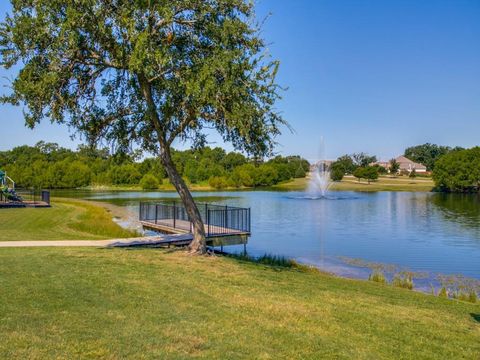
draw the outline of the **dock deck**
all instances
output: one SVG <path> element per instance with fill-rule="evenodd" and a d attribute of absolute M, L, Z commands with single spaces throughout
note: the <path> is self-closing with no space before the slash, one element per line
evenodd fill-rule
<path fill-rule="evenodd" d="M 220 245 L 245 244 L 250 236 L 250 209 L 226 206 L 207 204 L 197 204 L 204 223 L 207 240 L 207 244 Z M 142 202 L 140 206 L 139 220 L 144 228 L 150 230 L 166 234 L 192 234 L 193 230 L 192 224 L 183 205 L 175 203 L 166 203 Z"/>

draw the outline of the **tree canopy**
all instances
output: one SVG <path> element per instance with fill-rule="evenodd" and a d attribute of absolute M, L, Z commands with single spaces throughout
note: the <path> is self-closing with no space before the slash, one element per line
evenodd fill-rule
<path fill-rule="evenodd" d="M 31 188 L 74 188 L 92 186 L 140 186 L 146 190 L 156 189 L 163 183 L 168 183 L 166 171 L 157 159 L 149 157 L 140 159 L 134 154 L 110 154 L 108 149 L 99 149 L 81 146 L 76 152 L 50 143 L 40 142 L 34 146 L 20 146 L 7 151 L 0 151 L 0 169 L 5 170 L 15 181 L 18 187 Z M 251 187 L 270 186 L 299 176 L 304 178 L 310 163 L 298 156 L 277 156 L 269 160 L 254 165 L 254 161 L 237 152 L 227 152 L 219 147 L 213 148 L 205 147 L 197 150 L 171 151 L 179 173 L 188 183 L 194 184 L 198 183 L 220 189 L 228 187 Z M 268 172 L 272 176 L 264 176 Z"/>
<path fill-rule="evenodd" d="M 426 144 L 409 147 L 405 149 L 404 156 L 413 161 L 424 165 L 427 167 L 427 171 L 432 171 L 435 167 L 435 162 L 442 156 L 454 150 L 458 150 L 461 148 L 453 148 L 446 146 L 435 145 L 437 144 L 426 143 Z"/>
<path fill-rule="evenodd" d="M 433 174 L 433 178 L 437 187 L 442 191 L 451 192 L 480 192 L 480 147 L 475 147 L 470 149 L 464 150 L 453 151 L 442 157 L 436 162 Z"/>
<path fill-rule="evenodd" d="M 159 157 L 182 200 L 193 224 L 194 238 L 190 248 L 195 252 L 205 252 L 205 232 L 200 214 L 187 187 L 173 163 L 171 149 L 172 142 L 190 140 L 195 148 L 206 144 L 205 127 L 214 129 L 237 149 L 259 157 L 270 155 L 280 126 L 286 123 L 273 107 L 279 98 L 279 86 L 274 82 L 279 64 L 266 56 L 265 45 L 255 21 L 253 3 L 246 0 L 173 0 L 169 1 L 91 0 L 12 0 L 13 11 L 0 26 L 0 62 L 6 69 L 20 64 L 20 72 L 12 84 L 12 93 L 2 98 L 4 102 L 23 106 L 27 125 L 33 127 L 45 118 L 77 128 L 91 144 L 104 138 L 125 151 L 134 143 Z"/>
<path fill-rule="evenodd" d="M 366 167 L 359 167 L 354 171 L 353 175 L 360 181 L 362 178 L 367 180 L 369 184 L 373 180 L 379 179 L 378 178 L 379 174 L 378 173 L 378 169 L 374 166 L 368 166 Z"/>

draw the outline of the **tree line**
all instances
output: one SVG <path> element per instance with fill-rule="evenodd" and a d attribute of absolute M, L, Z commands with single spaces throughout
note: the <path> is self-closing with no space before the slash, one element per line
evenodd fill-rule
<path fill-rule="evenodd" d="M 141 152 L 111 154 L 107 148 L 99 149 L 82 145 L 75 151 L 61 147 L 54 143 L 39 142 L 34 146 L 19 146 L 7 151 L 0 152 L 0 168 L 6 171 L 15 181 L 18 187 L 33 188 L 68 189 L 99 185 L 139 185 L 144 189 L 157 189 L 161 184 L 168 182 L 166 172 L 160 161 L 155 158 L 142 158 Z M 207 184 L 217 189 L 229 187 L 250 187 L 271 186 L 295 178 L 306 177 L 310 164 L 299 156 L 277 156 L 266 161 L 260 161 L 248 158 L 237 152 L 227 152 L 221 148 L 204 147 L 198 150 L 172 151 L 172 157 L 178 172 L 190 184 Z"/>
<path fill-rule="evenodd" d="M 423 164 L 432 175 L 437 190 L 444 192 L 480 192 L 480 147 L 476 147 L 469 149 L 458 147 L 441 146 L 436 144 L 427 143 L 419 145 L 406 148 L 403 155 L 407 158 L 415 162 Z M 378 179 L 378 176 L 386 173 L 395 174 L 399 172 L 399 163 L 394 159 L 390 160 L 387 168 L 374 164 L 377 160 L 376 156 L 372 156 L 364 153 L 357 153 L 350 155 L 344 155 L 340 157 L 330 165 L 330 172 L 332 181 L 341 181 L 345 174 L 350 174 L 354 176 L 359 180 L 364 179 L 369 182 Z M 410 176 L 412 179 L 418 175 L 414 170 L 406 174 L 401 174 Z"/>

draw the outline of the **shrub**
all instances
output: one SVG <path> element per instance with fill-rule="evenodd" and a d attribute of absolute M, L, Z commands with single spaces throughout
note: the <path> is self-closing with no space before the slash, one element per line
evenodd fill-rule
<path fill-rule="evenodd" d="M 147 175 L 144 175 L 140 182 L 140 186 L 141 186 L 143 190 L 153 190 L 158 189 L 159 185 L 159 181 L 158 180 L 154 175 L 150 174 L 145 174 Z"/>
<path fill-rule="evenodd" d="M 353 173 L 353 176 L 357 178 L 359 182 L 363 177 L 364 179 L 364 173 L 365 168 L 359 167 L 355 169 Z"/>
<path fill-rule="evenodd" d="M 446 288 L 444 287 L 442 287 L 439 292 L 438 295 L 440 297 L 446 298 L 448 297 L 448 293 Z"/>
<path fill-rule="evenodd" d="M 452 297 L 459 300 L 464 301 L 475 303 L 477 302 L 477 295 L 475 291 L 471 290 L 469 292 L 465 292 L 461 291 L 454 293 L 453 293 Z"/>
<path fill-rule="evenodd" d="M 117 185 L 138 184 L 141 179 L 141 175 L 134 164 L 124 164 L 126 165 L 114 166 L 109 170 L 109 175 L 112 184 Z"/>
<path fill-rule="evenodd" d="M 471 149 L 465 150 L 453 151 L 443 156 L 435 162 L 435 167 L 433 171 L 433 178 L 437 187 L 444 191 L 459 192 L 480 192 L 480 147 L 476 147 Z"/>
<path fill-rule="evenodd" d="M 261 255 L 263 256 L 257 257 L 251 256 L 247 254 L 231 254 L 227 256 L 242 260 L 252 262 L 270 266 L 292 268 L 302 268 L 305 266 L 300 265 L 295 261 L 282 256 L 267 254 Z"/>
<path fill-rule="evenodd" d="M 401 274 L 396 274 L 393 279 L 392 281 L 392 285 L 396 287 L 406 288 L 407 289 L 411 290 L 414 288 L 413 277 L 411 274 L 407 273 L 403 273 Z"/>
<path fill-rule="evenodd" d="M 368 279 L 368 280 L 380 283 L 386 284 L 387 282 L 386 278 L 383 272 L 379 270 L 374 270 L 370 275 Z"/>
<path fill-rule="evenodd" d="M 295 172 L 294 177 L 297 178 L 304 178 L 306 176 L 306 172 L 303 167 L 299 166 L 298 167 Z"/>
<path fill-rule="evenodd" d="M 330 177 L 332 181 L 340 181 L 343 179 L 345 172 L 345 170 L 341 163 L 337 162 L 333 162 L 330 168 Z"/>
<path fill-rule="evenodd" d="M 388 169 L 391 175 L 392 174 L 393 176 L 397 175 L 398 171 L 399 171 L 400 165 L 396 160 L 397 159 L 391 159 L 389 163 L 389 169 Z"/>
<path fill-rule="evenodd" d="M 217 189 L 223 189 L 227 187 L 228 187 L 229 183 L 227 179 L 223 176 L 214 176 L 209 179 L 209 185 L 214 188 Z"/>
<path fill-rule="evenodd" d="M 478 299 L 477 293 L 476 292 L 472 290 L 469 294 L 468 299 L 469 302 L 476 303 Z"/>
<path fill-rule="evenodd" d="M 414 169 L 410 172 L 409 177 L 409 178 L 413 179 L 416 178 L 417 174 L 416 175 L 416 170 Z"/>
<path fill-rule="evenodd" d="M 388 173 L 388 172 L 387 168 L 386 168 L 382 166 L 376 165 L 377 170 L 378 174 L 384 175 Z"/>
<path fill-rule="evenodd" d="M 372 166 L 368 166 L 366 167 L 360 167 L 355 170 L 353 174 L 360 181 L 361 178 L 367 179 L 369 184 L 371 182 L 370 181 L 378 179 L 378 172 L 376 167 Z"/>

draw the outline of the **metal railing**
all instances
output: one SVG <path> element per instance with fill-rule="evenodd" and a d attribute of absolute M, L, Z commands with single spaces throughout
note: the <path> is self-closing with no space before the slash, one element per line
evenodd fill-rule
<path fill-rule="evenodd" d="M 22 189 L 16 188 L 14 197 L 10 196 L 8 197 L 4 194 L 0 192 L 0 202 L 7 203 L 13 203 L 29 205 L 33 206 L 38 205 L 50 205 L 50 191 L 46 190 L 28 189 Z"/>
<path fill-rule="evenodd" d="M 197 204 L 205 229 L 206 237 L 225 235 L 246 234 L 250 234 L 251 230 L 251 212 L 250 208 L 243 208 L 202 203 Z M 140 202 L 139 217 L 140 221 L 147 222 L 188 232 L 192 232 L 193 226 L 191 221 L 183 204 L 175 202 L 169 203 L 145 202 Z"/>

